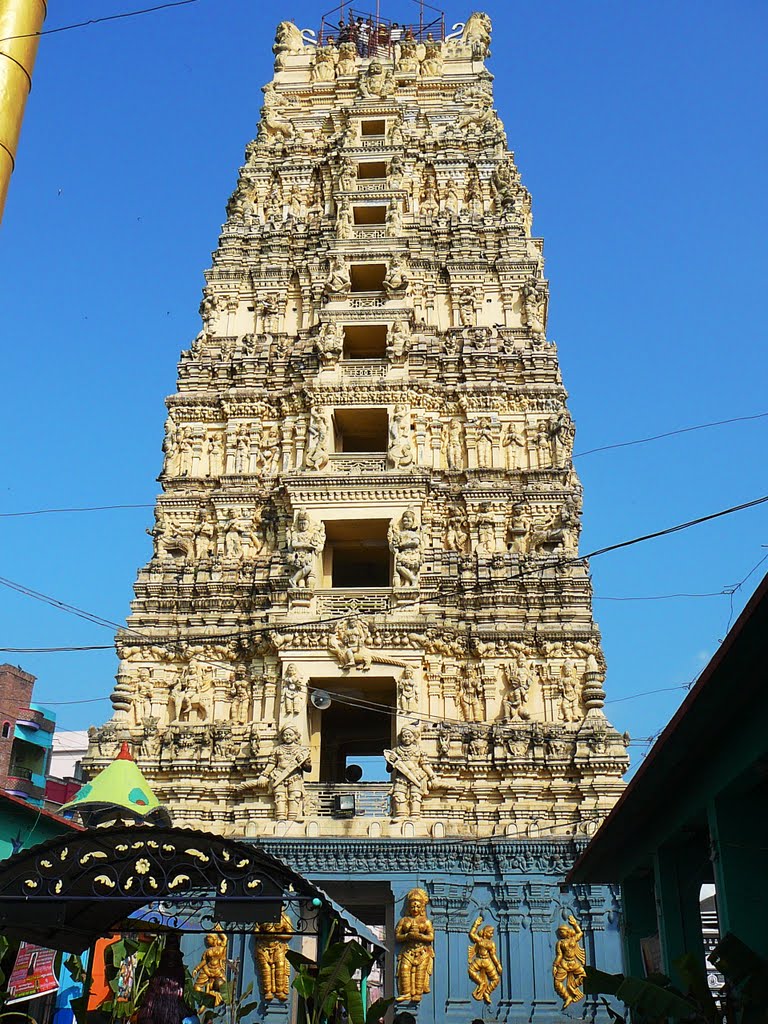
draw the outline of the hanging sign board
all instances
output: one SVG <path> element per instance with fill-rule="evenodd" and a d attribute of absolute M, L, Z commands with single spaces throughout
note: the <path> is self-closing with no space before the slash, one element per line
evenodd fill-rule
<path fill-rule="evenodd" d="M 15 965 L 8 981 L 7 990 L 8 995 L 7 1004 L 29 1000 L 59 990 L 54 968 L 57 951 L 21 941 Z"/>

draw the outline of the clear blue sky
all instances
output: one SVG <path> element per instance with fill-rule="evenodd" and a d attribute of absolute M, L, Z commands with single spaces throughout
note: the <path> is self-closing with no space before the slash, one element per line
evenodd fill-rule
<path fill-rule="evenodd" d="M 534 196 L 535 232 L 543 235 L 551 288 L 550 335 L 557 340 L 580 451 L 696 423 L 768 411 L 764 316 L 766 215 L 765 50 L 768 8 L 759 0 L 726 4 L 688 1 L 550 3 L 491 3 L 496 100 L 525 182 Z M 254 135 L 276 21 L 289 16 L 305 27 L 316 25 L 324 7 L 301 2 L 272 7 L 242 0 L 201 0 L 187 7 L 51 36 L 41 46 L 0 244 L 4 349 L 2 407 L 4 450 L 0 511 L 154 501 L 160 464 L 165 395 L 174 391 L 177 356 L 197 331 L 201 287 L 245 145 Z M 604 633 L 610 699 L 681 684 L 693 678 L 723 638 L 731 612 L 728 597 L 620 603 L 606 598 L 713 592 L 739 581 L 766 552 L 766 508 L 759 508 L 594 561 L 595 613 Z M 765 464 L 768 418 L 585 457 L 577 462 L 585 486 L 584 551 L 676 523 L 768 493 Z M 125 619 L 137 568 L 150 556 L 151 509 L 0 519 L 0 574 L 121 623 Z M 110 642 L 110 632 L 0 588 L 0 646 L 36 647 Z M 111 652 L 0 656 L 39 675 L 38 698 L 52 702 L 104 698 L 117 666 Z M 665 724 L 685 692 L 678 690 L 607 705 L 613 722 L 639 738 Z M 131 0 L 82 0 L 54 5 L 47 27 L 131 9 Z M 106 719 L 110 706 L 105 702 L 56 706 L 62 727 L 76 728 Z M 381 4 L 383 15 L 407 21 L 408 3 Z M 755 587 L 767 562 L 734 598 L 736 612 Z M 448 8 L 448 24 L 465 18 L 471 7 Z"/>

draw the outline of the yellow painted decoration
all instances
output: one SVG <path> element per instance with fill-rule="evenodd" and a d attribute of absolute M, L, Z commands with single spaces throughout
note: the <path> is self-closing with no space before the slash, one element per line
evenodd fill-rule
<path fill-rule="evenodd" d="M 276 999 L 282 1002 L 287 1001 L 289 990 L 289 976 L 290 970 L 286 955 L 289 942 L 293 934 L 293 927 L 287 915 L 283 910 L 279 922 L 263 922 L 254 926 L 254 956 L 260 992 L 263 1000 L 267 1002 Z"/>
<path fill-rule="evenodd" d="M 214 1006 L 218 1006 L 222 1001 L 221 990 L 226 982 L 227 948 L 228 940 L 218 923 L 213 931 L 205 937 L 205 950 L 200 961 L 192 971 L 196 991 L 205 993 L 214 997 Z"/>
<path fill-rule="evenodd" d="M 397 925 L 395 935 L 401 946 L 397 959 L 398 1002 L 410 1001 L 419 1003 L 423 995 L 430 992 L 430 982 L 434 961 L 434 931 L 432 923 L 426 916 L 426 908 L 428 901 L 428 894 L 422 889 L 413 889 L 406 895 L 406 915 L 401 918 Z"/>
<path fill-rule="evenodd" d="M 583 937 L 583 933 L 578 922 L 573 916 L 569 916 L 570 925 L 558 926 L 553 969 L 554 989 L 563 1000 L 563 1009 L 584 998 L 581 988 L 586 975 L 585 969 L 586 955 L 580 943 Z"/>
<path fill-rule="evenodd" d="M 478 916 L 469 932 L 469 936 L 472 942 L 468 950 L 468 972 L 470 979 L 477 985 L 472 993 L 474 999 L 490 1004 L 491 1000 L 490 995 L 499 984 L 502 971 L 502 966 L 498 957 L 496 945 L 493 939 L 494 926 L 486 925 L 482 927 L 482 916 Z"/>

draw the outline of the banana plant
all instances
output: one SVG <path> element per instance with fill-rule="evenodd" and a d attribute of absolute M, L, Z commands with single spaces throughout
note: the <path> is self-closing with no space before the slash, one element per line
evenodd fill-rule
<path fill-rule="evenodd" d="M 394 1000 L 390 999 L 379 999 L 366 1009 L 357 975 L 367 974 L 375 958 L 359 943 L 354 941 L 333 943 L 325 949 L 318 963 L 295 951 L 288 951 L 287 956 L 296 973 L 293 985 L 303 1003 L 305 1024 L 325 1024 L 336 1019 L 337 1014 L 342 1010 L 352 1024 L 377 1024 Z"/>

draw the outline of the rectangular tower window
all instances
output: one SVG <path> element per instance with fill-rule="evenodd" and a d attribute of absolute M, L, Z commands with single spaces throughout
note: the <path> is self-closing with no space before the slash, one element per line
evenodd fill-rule
<path fill-rule="evenodd" d="M 386 264 L 379 264 L 367 263 L 363 264 L 354 264 L 350 267 L 351 287 L 351 292 L 381 292 L 384 279 L 386 275 Z"/>
<path fill-rule="evenodd" d="M 310 686 L 327 691 L 333 699 L 329 707 L 313 714 L 319 715 L 320 731 L 320 781 L 327 783 L 344 783 L 349 781 L 351 765 L 358 764 L 363 770 L 363 775 L 374 776 L 370 781 L 388 781 L 383 751 L 392 746 L 396 703 L 396 683 L 393 677 L 367 676 L 344 679 L 311 679 Z M 365 707 L 368 703 L 380 706 L 376 708 Z"/>
<path fill-rule="evenodd" d="M 374 408 L 355 408 L 353 409 L 336 409 L 334 415 L 335 451 L 345 453 L 374 453 L 387 451 L 388 429 L 388 418 L 386 409 Z"/>
<path fill-rule="evenodd" d="M 389 520 L 384 519 L 370 520 L 325 521 L 326 543 L 323 554 L 323 583 L 339 589 L 362 588 L 387 588 L 391 586 L 391 561 L 387 535 Z"/>
<path fill-rule="evenodd" d="M 385 136 L 386 130 L 386 121 L 382 119 L 361 120 L 361 137 L 381 137 Z"/>
<path fill-rule="evenodd" d="M 387 173 L 387 164 L 383 161 L 365 161 L 357 164 L 357 174 L 359 180 L 382 180 L 386 179 Z"/>
<path fill-rule="evenodd" d="M 343 359 L 384 359 L 386 350 L 387 329 L 385 325 L 371 324 L 363 325 L 348 325 L 344 327 L 344 338 Z"/>
<path fill-rule="evenodd" d="M 382 205 L 367 205 L 363 206 L 353 206 L 354 224 L 359 225 L 384 224 L 386 219 L 386 206 Z"/>

